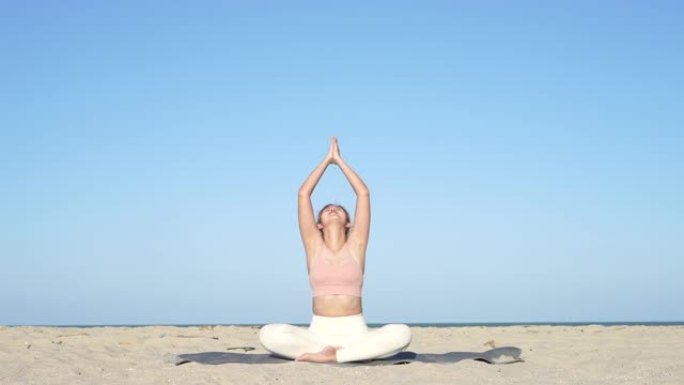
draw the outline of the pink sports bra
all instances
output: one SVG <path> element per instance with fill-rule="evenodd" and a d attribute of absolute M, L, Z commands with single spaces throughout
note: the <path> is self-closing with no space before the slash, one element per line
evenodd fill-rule
<path fill-rule="evenodd" d="M 331 261 L 333 254 L 331 250 L 326 246 L 324 241 L 321 240 L 319 247 L 310 265 L 309 277 L 314 297 L 319 296 L 336 294 L 340 294 L 360 297 L 363 284 L 363 272 L 361 267 L 350 251 L 346 244 L 342 248 L 343 258 L 336 262 Z"/>

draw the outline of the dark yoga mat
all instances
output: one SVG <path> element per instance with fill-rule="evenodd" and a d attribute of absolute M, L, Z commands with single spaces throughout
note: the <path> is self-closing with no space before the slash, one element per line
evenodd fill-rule
<path fill-rule="evenodd" d="M 520 358 L 521 350 L 516 347 L 501 347 L 482 352 L 451 352 L 438 354 L 426 353 L 402 352 L 387 358 L 361 362 L 334 364 L 341 366 L 350 366 L 369 365 L 373 366 L 384 365 L 395 365 L 408 364 L 414 362 L 437 363 L 453 363 L 469 359 L 480 361 L 490 364 L 508 364 L 524 361 Z M 205 352 L 190 354 L 171 355 L 164 357 L 166 361 L 175 365 L 180 365 L 191 362 L 210 365 L 216 365 L 233 363 L 250 364 L 275 364 L 291 362 L 293 361 L 268 354 L 259 354 L 224 352 Z M 244 347 L 245 352 L 254 349 L 250 347 Z"/>

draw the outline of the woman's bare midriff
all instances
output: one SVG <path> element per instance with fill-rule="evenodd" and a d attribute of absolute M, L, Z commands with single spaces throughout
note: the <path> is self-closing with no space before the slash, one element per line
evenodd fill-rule
<path fill-rule="evenodd" d="M 322 296 L 313 297 L 313 313 L 320 316 L 328 316 L 330 317 L 354 315 L 362 313 L 362 302 L 361 297 L 345 295 L 326 295 Z"/>

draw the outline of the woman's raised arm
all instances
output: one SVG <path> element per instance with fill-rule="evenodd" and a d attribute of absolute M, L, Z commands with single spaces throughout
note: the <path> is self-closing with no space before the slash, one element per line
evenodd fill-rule
<path fill-rule="evenodd" d="M 321 235 L 317 227 L 311 199 L 313 191 L 329 164 L 333 161 L 333 144 L 331 140 L 331 145 L 328 153 L 321 163 L 312 171 L 300 188 L 298 194 L 298 219 L 301 238 L 309 256 L 309 251 L 313 251 L 317 238 Z"/>
<path fill-rule="evenodd" d="M 338 165 L 349 182 L 355 192 L 357 197 L 355 215 L 353 227 L 350 231 L 349 238 L 355 242 L 359 250 L 361 250 L 361 255 L 365 255 L 365 250 L 368 242 L 369 236 L 371 212 L 370 211 L 370 195 L 368 187 L 353 169 L 342 159 L 337 142 L 337 138 L 333 137 L 333 146 L 332 161 Z"/>

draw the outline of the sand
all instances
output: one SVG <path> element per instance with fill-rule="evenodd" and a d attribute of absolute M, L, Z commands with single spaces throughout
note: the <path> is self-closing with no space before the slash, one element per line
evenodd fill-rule
<path fill-rule="evenodd" d="M 257 348 L 250 353 L 266 353 L 257 342 L 258 327 L 235 326 L 172 327 L 168 326 L 63 328 L 51 327 L 0 326 L 0 384 L 246 384 L 543 384 L 684 384 L 684 326 L 540 326 L 413 328 L 413 341 L 409 350 L 421 353 L 441 353 L 451 351 L 486 351 L 493 344 L 497 346 L 516 346 L 522 349 L 525 362 L 506 365 L 491 365 L 469 360 L 451 364 L 412 363 L 407 365 L 339 367 L 318 364 L 289 362 L 282 364 L 260 365 L 235 364 L 207 365 L 192 363 L 176 366 L 167 359 L 173 354 L 223 351 L 236 346 L 252 346 Z"/>

